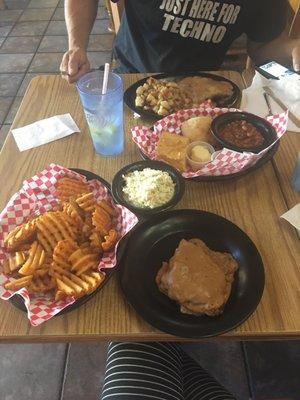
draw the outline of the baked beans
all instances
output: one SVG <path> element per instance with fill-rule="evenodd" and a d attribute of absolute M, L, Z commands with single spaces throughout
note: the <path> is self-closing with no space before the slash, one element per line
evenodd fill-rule
<path fill-rule="evenodd" d="M 234 145 L 238 147 L 245 148 L 245 149 L 252 148 L 260 147 L 264 142 L 264 137 L 257 129 L 254 125 L 250 123 L 245 120 L 240 120 L 232 122 L 225 125 L 220 131 L 220 137 L 229 143 Z"/>

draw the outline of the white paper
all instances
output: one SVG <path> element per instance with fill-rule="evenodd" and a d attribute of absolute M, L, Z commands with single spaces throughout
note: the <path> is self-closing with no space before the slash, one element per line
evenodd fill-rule
<path fill-rule="evenodd" d="M 256 72 L 252 82 L 251 86 L 242 91 L 241 109 L 257 115 L 264 118 L 268 115 L 268 108 L 263 95 L 263 86 L 269 86 L 277 97 L 283 102 L 296 117 L 300 119 L 300 79 L 297 79 L 289 77 L 282 78 L 278 80 L 271 79 L 267 79 L 257 72 Z M 284 111 L 269 95 L 268 97 L 272 112 L 272 114 L 280 113 Z M 289 119 L 287 130 L 294 132 L 300 132 L 300 128 L 298 127 Z"/>
<path fill-rule="evenodd" d="M 300 231 L 300 203 L 299 203 L 280 217 L 283 218 L 289 222 L 291 224 L 299 231 Z"/>
<path fill-rule="evenodd" d="M 41 120 L 29 125 L 20 128 L 14 129 L 12 131 L 13 136 L 20 151 L 24 151 L 53 141 L 70 135 L 76 132 L 81 132 L 73 119 L 70 114 L 63 114 L 65 115 L 60 115 Z"/>

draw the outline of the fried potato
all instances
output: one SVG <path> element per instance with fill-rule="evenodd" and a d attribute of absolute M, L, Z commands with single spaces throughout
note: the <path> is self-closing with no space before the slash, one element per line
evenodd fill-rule
<path fill-rule="evenodd" d="M 47 275 L 51 276 L 50 275 L 50 272 L 51 264 L 43 264 L 42 268 L 39 269 L 34 272 L 34 277 L 43 277 Z"/>
<path fill-rule="evenodd" d="M 73 219 L 78 226 L 82 226 L 84 222 L 85 215 L 74 199 L 69 199 L 71 200 L 67 203 L 65 203 L 63 204 L 63 208 L 62 210 Z"/>
<path fill-rule="evenodd" d="M 31 246 L 31 243 L 26 243 L 18 245 L 17 250 L 19 251 L 28 252 Z M 34 239 L 35 241 L 35 238 Z"/>
<path fill-rule="evenodd" d="M 8 251 L 12 251 L 16 249 L 21 245 L 27 243 L 33 239 L 36 234 L 36 219 L 33 219 L 29 221 L 28 222 L 18 226 L 9 233 L 6 237 L 4 241 L 4 244 Z"/>
<path fill-rule="evenodd" d="M 77 249 L 78 249 L 78 245 L 73 240 L 67 239 L 58 242 L 53 251 L 53 262 L 57 265 L 63 268 L 69 269 L 72 267 L 71 266 L 68 260 L 71 254 Z"/>
<path fill-rule="evenodd" d="M 81 297 L 86 294 L 85 293 L 84 289 L 69 278 L 67 276 L 63 276 L 62 279 L 65 285 L 69 286 L 70 288 L 74 290 L 74 294 L 76 298 Z"/>
<path fill-rule="evenodd" d="M 95 208 L 96 202 L 96 200 L 92 192 L 88 192 L 90 193 L 85 193 L 80 196 L 76 198 L 76 202 L 80 208 L 87 212 L 93 212 Z"/>
<path fill-rule="evenodd" d="M 73 197 L 78 197 L 78 195 L 80 195 L 84 193 L 89 192 L 89 189 L 88 184 L 77 179 L 66 177 L 60 179 L 57 183 L 57 195 L 59 199 L 63 202 L 68 200 Z"/>
<path fill-rule="evenodd" d="M 69 276 L 67 275 L 71 272 L 70 271 L 69 269 L 65 269 L 61 267 L 54 263 L 52 263 L 49 269 L 49 275 L 55 278 L 62 278 L 60 277 L 64 275 Z"/>
<path fill-rule="evenodd" d="M 10 290 L 18 290 L 22 288 L 28 287 L 32 279 L 32 274 L 31 276 L 27 276 L 17 279 L 14 280 L 5 284 L 4 285 L 5 289 Z"/>
<path fill-rule="evenodd" d="M 105 276 L 104 274 L 100 272 L 90 271 L 90 272 L 83 274 L 82 274 L 81 278 L 87 282 L 89 283 L 90 287 L 88 294 L 92 292 L 102 283 L 105 278 Z"/>
<path fill-rule="evenodd" d="M 83 224 L 81 232 L 81 236 L 80 238 L 82 242 L 83 242 L 89 238 L 92 233 L 94 229 L 94 227 L 92 223 L 92 215 L 88 213 L 85 218 L 84 224 Z"/>
<path fill-rule="evenodd" d="M 42 293 L 47 292 L 55 288 L 56 287 L 56 283 L 54 279 L 50 276 L 48 274 L 44 274 L 44 276 L 34 276 L 29 285 L 28 284 L 28 289 L 29 293 Z"/>
<path fill-rule="evenodd" d="M 69 258 L 69 260 L 72 266 L 70 271 L 75 271 L 75 274 L 78 276 L 90 269 L 96 268 L 98 264 L 100 259 L 99 254 L 95 253 L 92 249 L 77 249 Z"/>
<path fill-rule="evenodd" d="M 90 271 L 84 274 L 79 277 L 71 273 L 56 278 L 58 288 L 60 293 L 56 293 L 56 298 L 61 299 L 62 297 L 62 291 L 65 295 L 72 296 L 78 298 L 91 293 L 102 283 L 105 277 L 103 273 L 94 271 Z"/>
<path fill-rule="evenodd" d="M 161 79 L 161 81 L 151 77 L 142 85 L 137 88 L 136 93 L 135 105 L 144 109 L 154 111 L 157 115 L 165 116 L 182 109 L 189 108 L 193 105 L 192 98 L 188 91 L 183 90 L 176 82 Z"/>
<path fill-rule="evenodd" d="M 91 246 L 90 242 L 84 242 L 81 246 L 80 244 L 80 248 L 82 252 L 82 254 L 86 255 L 87 254 L 99 254 L 99 253 L 98 249 L 95 248 Z"/>
<path fill-rule="evenodd" d="M 75 293 L 74 289 L 63 282 L 62 279 L 58 278 L 56 278 L 56 280 L 57 286 L 60 291 L 64 293 L 68 296 L 72 296 L 76 294 Z"/>
<path fill-rule="evenodd" d="M 16 266 L 21 266 L 26 261 L 27 255 L 28 253 L 24 251 L 18 251 L 16 252 L 14 257 Z"/>
<path fill-rule="evenodd" d="M 102 200 L 98 202 L 97 205 L 98 206 L 102 208 L 112 217 L 116 217 L 117 215 L 117 211 L 111 206 L 110 206 L 108 202 L 104 200 Z"/>
<path fill-rule="evenodd" d="M 81 249 L 87 249 L 91 247 L 90 243 L 87 241 L 85 242 L 83 242 L 80 246 Z"/>
<path fill-rule="evenodd" d="M 60 267 L 55 266 L 57 265 L 52 265 L 51 274 L 54 278 L 55 279 L 59 279 L 70 288 L 75 290 L 75 293 L 82 294 L 82 295 L 89 292 L 90 288 L 90 286 L 87 282 L 83 281 L 82 280 L 81 278 L 77 276 L 73 273 Z M 69 283 L 70 280 L 75 284 L 80 286 L 83 289 L 84 293 L 82 293 L 81 289 L 78 293 L 77 291 L 76 293 L 75 286 Z M 63 285 L 60 286 L 63 287 Z"/>
<path fill-rule="evenodd" d="M 17 227 L 6 236 L 5 243 L 6 247 L 10 253 L 2 268 L 5 274 L 10 275 L 16 279 L 4 285 L 8 290 L 16 290 L 25 287 L 31 295 L 52 292 L 55 301 L 63 300 L 67 296 L 78 298 L 91 293 L 102 283 L 106 276 L 97 269 L 104 249 L 109 250 L 115 245 L 118 235 L 114 227 L 116 223 L 114 219 L 118 213 L 108 201 L 102 200 L 97 203 L 96 199 L 86 183 L 66 177 L 59 180 L 57 184 L 57 193 L 61 202 L 56 208 L 43 214 L 28 222 Z"/>
<path fill-rule="evenodd" d="M 17 251 L 14 255 L 10 255 L 8 259 L 5 260 L 2 267 L 5 274 L 9 274 L 12 273 L 20 268 L 21 265 L 25 263 L 27 256 L 27 252 L 19 251 Z"/>
<path fill-rule="evenodd" d="M 97 205 L 92 215 L 92 223 L 95 228 L 96 232 L 97 231 L 103 236 L 108 234 L 108 232 L 112 225 L 112 221 L 110 215 L 101 207 Z"/>
<path fill-rule="evenodd" d="M 116 244 L 118 237 L 117 231 L 115 229 L 111 229 L 108 234 L 109 235 L 104 236 L 104 243 L 103 241 L 101 245 L 104 252 L 109 250 Z"/>
<path fill-rule="evenodd" d="M 102 250 L 102 245 L 103 239 L 99 233 L 99 232 L 94 231 L 89 237 L 91 246 L 92 247 L 98 250 Z"/>
<path fill-rule="evenodd" d="M 34 241 L 29 251 L 29 256 L 25 263 L 23 265 L 19 270 L 19 274 L 24 275 L 32 275 L 36 269 L 38 269 L 44 263 L 45 257 L 45 251 L 41 245 L 41 244 L 36 241 Z"/>
<path fill-rule="evenodd" d="M 66 240 L 66 239 L 75 241 L 78 227 L 74 221 L 70 216 L 60 210 L 55 212 L 48 212 L 40 216 L 36 224 L 38 229 L 37 238 L 47 252 L 52 252 L 59 241 Z"/>
<path fill-rule="evenodd" d="M 62 291 L 58 289 L 55 292 L 54 298 L 56 302 L 63 300 L 66 296 L 66 294 Z"/>

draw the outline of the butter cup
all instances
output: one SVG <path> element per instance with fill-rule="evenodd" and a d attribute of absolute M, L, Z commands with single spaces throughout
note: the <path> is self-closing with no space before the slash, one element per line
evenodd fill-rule
<path fill-rule="evenodd" d="M 186 155 L 187 161 L 193 171 L 197 171 L 198 170 L 203 166 L 207 164 L 212 161 L 212 154 L 216 152 L 215 151 L 214 147 L 209 144 L 209 143 L 201 141 L 197 141 L 193 142 L 188 145 Z M 200 145 L 206 148 L 209 152 L 211 156 L 211 158 L 209 161 L 205 162 L 203 162 L 195 161 L 190 158 L 191 150 L 196 146 L 197 146 Z"/>

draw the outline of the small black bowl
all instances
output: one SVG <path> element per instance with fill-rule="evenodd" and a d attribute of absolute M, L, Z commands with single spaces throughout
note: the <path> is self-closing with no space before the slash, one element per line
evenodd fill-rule
<path fill-rule="evenodd" d="M 211 125 L 211 129 L 212 133 L 218 142 L 224 147 L 240 152 L 247 151 L 247 152 L 258 153 L 268 147 L 277 140 L 277 134 L 274 128 L 269 122 L 262 118 L 253 114 L 245 112 L 228 112 L 218 116 L 214 118 Z M 223 127 L 228 124 L 235 121 L 239 121 L 240 120 L 244 120 L 250 123 L 255 126 L 257 130 L 261 133 L 264 138 L 264 143 L 260 146 L 252 148 L 247 148 L 236 146 L 225 140 L 220 136 L 220 132 Z"/>
<path fill-rule="evenodd" d="M 148 160 L 143 160 L 128 165 L 119 170 L 113 179 L 112 184 L 112 194 L 114 199 L 117 203 L 121 204 L 137 215 L 145 217 L 151 215 L 173 208 L 181 199 L 183 196 L 185 188 L 185 183 L 183 178 L 180 173 L 173 167 L 165 163 L 160 161 Z M 172 179 L 175 184 L 175 191 L 174 195 L 170 201 L 161 206 L 154 208 L 143 208 L 137 207 L 128 202 L 124 196 L 123 191 L 124 181 L 123 176 L 129 173 L 137 170 L 139 171 L 145 168 L 149 168 L 159 170 L 166 172 L 170 175 Z"/>

